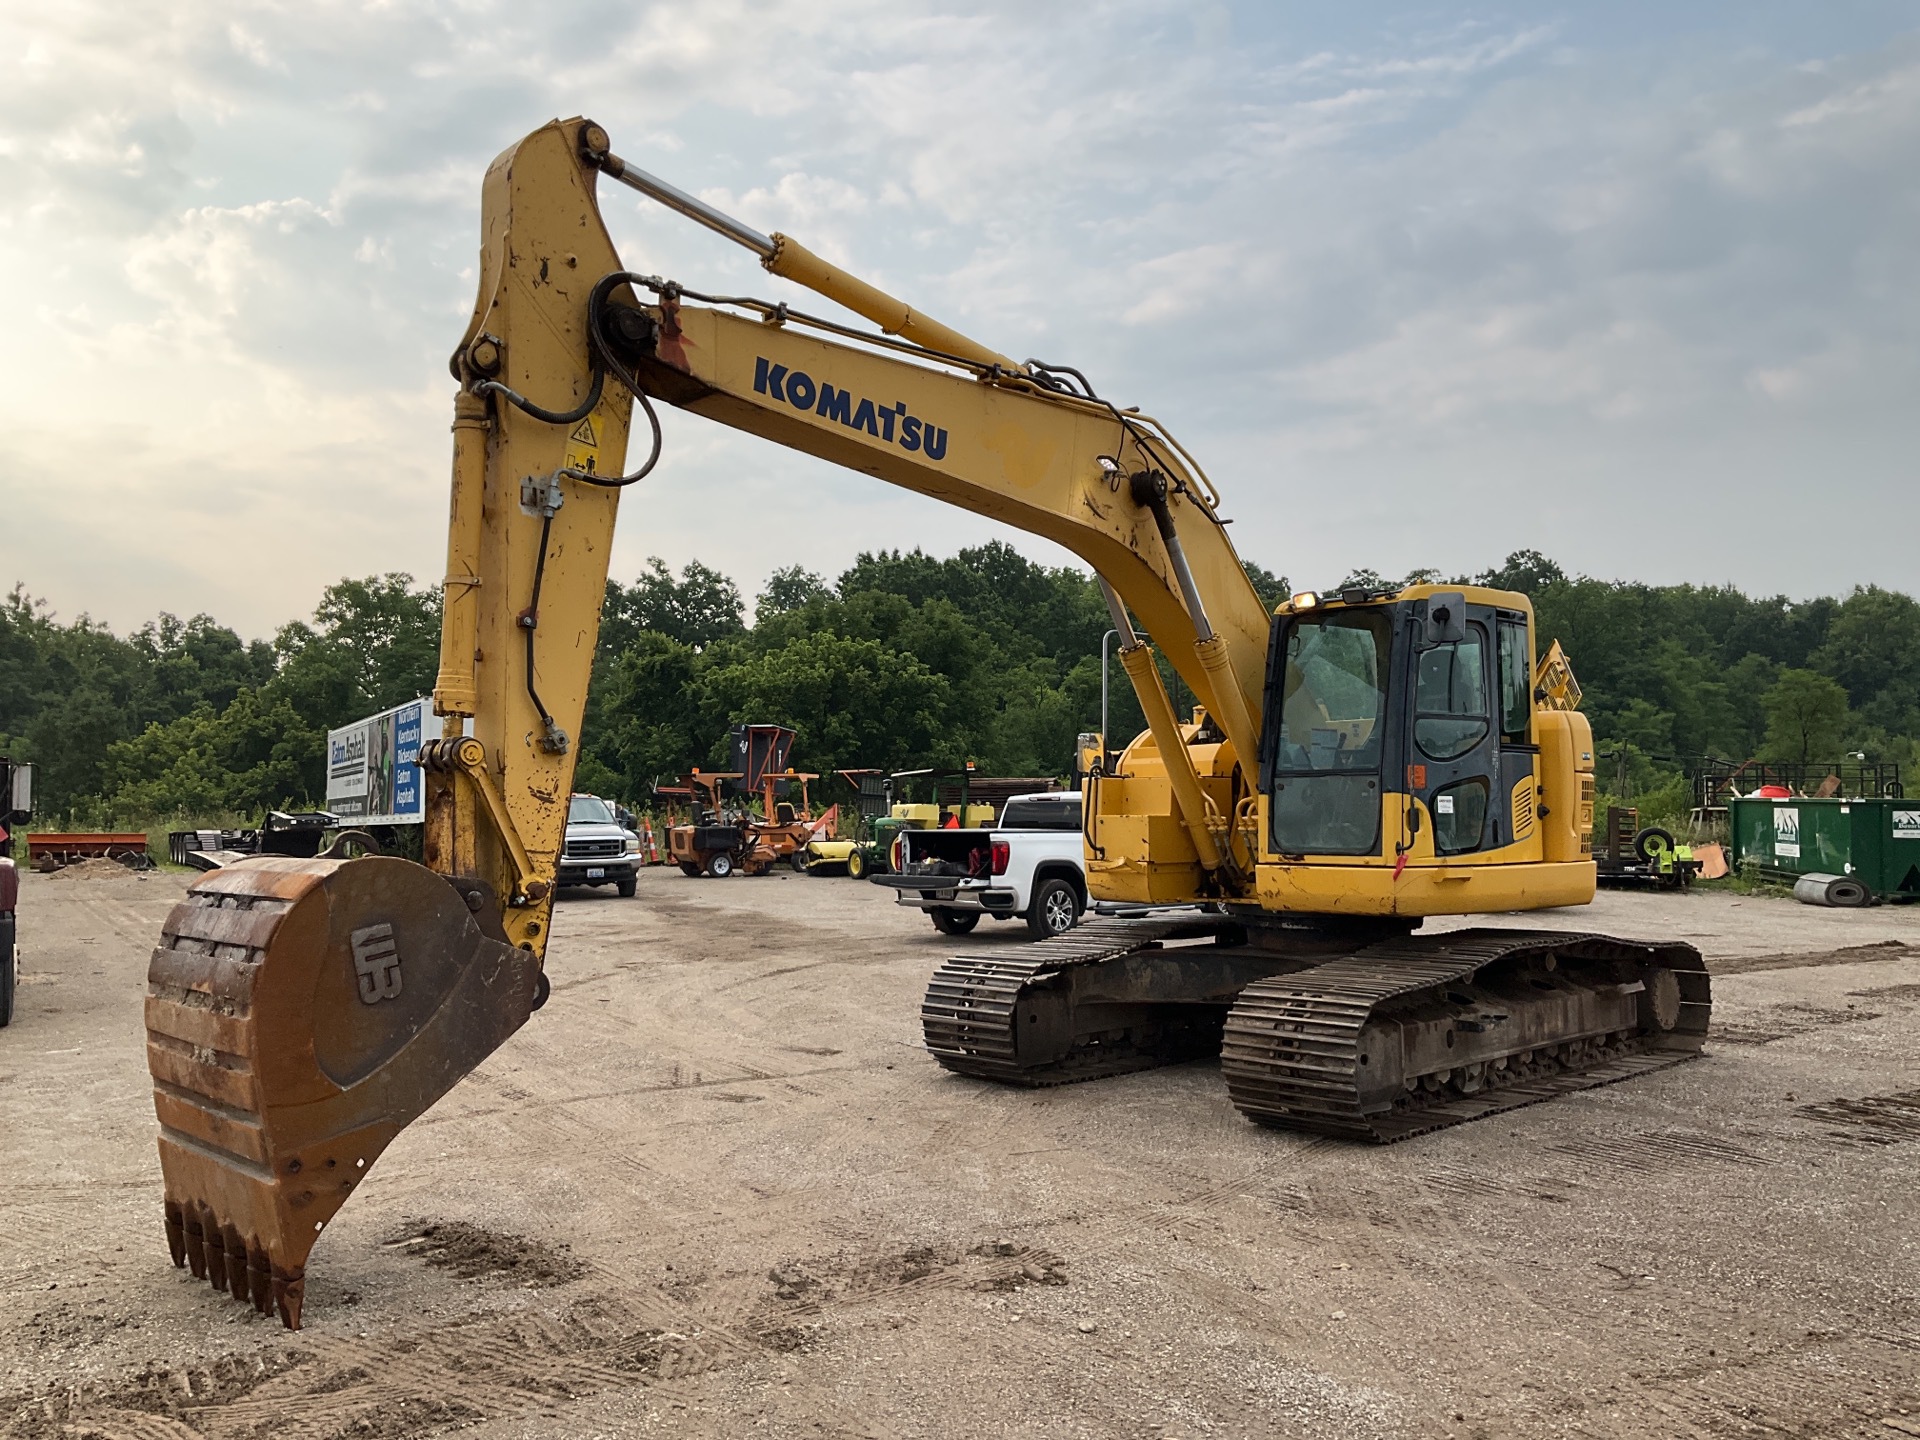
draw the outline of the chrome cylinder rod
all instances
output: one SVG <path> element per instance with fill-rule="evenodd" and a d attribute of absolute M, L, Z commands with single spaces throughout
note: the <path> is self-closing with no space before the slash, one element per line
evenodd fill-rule
<path fill-rule="evenodd" d="M 599 158 L 599 167 L 603 173 L 677 212 L 754 251 L 764 260 L 772 256 L 777 248 L 772 238 L 729 216 L 691 195 L 610 153 Z"/>

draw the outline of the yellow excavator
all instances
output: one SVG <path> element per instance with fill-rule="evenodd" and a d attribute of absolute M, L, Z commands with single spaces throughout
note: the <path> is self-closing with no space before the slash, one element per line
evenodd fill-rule
<path fill-rule="evenodd" d="M 1592 736 L 1557 644 L 1540 659 L 1528 598 L 1484 587 L 1428 584 L 1299 594 L 1269 614 L 1243 573 L 1210 480 L 1160 421 L 1102 398 L 1079 370 L 1001 355 L 825 262 L 786 235 L 764 235 L 620 159 L 600 125 L 576 118 L 544 126 L 495 159 L 484 180 L 479 295 L 459 347 L 442 647 L 434 700 L 445 734 L 422 749 L 427 801 L 423 864 L 355 849 L 351 835 L 317 859 L 259 857 L 201 877 L 169 918 L 150 966 L 146 1019 L 172 1260 L 297 1329 L 310 1249 L 392 1139 L 526 1022 L 548 994 L 542 966 L 617 504 L 660 460 L 663 403 L 988 516 L 1067 546 L 1098 575 L 1149 729 L 1086 780 L 1084 852 L 1090 898 L 1149 908 L 1141 918 L 1095 918 L 1012 959 L 976 952 L 940 966 L 922 1004 L 930 1056 L 957 1073 L 1026 1086 L 1076 1081 L 1218 1053 L 1233 1104 L 1260 1123 L 1383 1142 L 1657 1068 L 1698 1052 L 1709 1024 L 1709 976 L 1693 947 L 1556 930 L 1470 929 L 1420 937 L 1422 917 L 1581 905 L 1592 899 Z M 755 298 L 703 295 L 621 266 L 595 201 L 600 180 L 623 183 L 757 253 L 765 267 L 864 318 L 875 330 Z M 1175 715 L 1155 650 L 1198 698 L 1189 716 Z M 634 405 L 645 419 L 644 458 L 627 470 Z"/>

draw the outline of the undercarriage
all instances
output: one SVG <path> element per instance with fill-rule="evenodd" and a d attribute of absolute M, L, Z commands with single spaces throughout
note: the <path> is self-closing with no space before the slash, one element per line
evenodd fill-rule
<path fill-rule="evenodd" d="M 1236 1108 L 1262 1124 L 1385 1142 L 1661 1068 L 1697 1053 L 1706 1037 L 1711 983 L 1700 954 L 1688 944 L 1633 941 L 1575 932 L 1474 929 L 1422 936 L 1352 921 L 1247 922 L 1225 915 L 1193 913 L 1173 918 L 1099 920 L 1023 951 L 1020 959 L 956 956 L 935 973 L 922 1006 L 928 1049 L 948 1070 L 1027 1087 L 1064 1084 L 1218 1055 Z"/>

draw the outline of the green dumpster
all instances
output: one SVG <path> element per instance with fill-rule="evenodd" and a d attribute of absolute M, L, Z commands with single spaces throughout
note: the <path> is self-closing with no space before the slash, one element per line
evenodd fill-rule
<path fill-rule="evenodd" d="M 1920 899 L 1920 800 L 1885 798 L 1735 798 L 1729 801 L 1733 865 L 1754 861 L 1763 873 L 1782 878 L 1819 874 L 1851 876 L 1867 887 L 1878 900 Z"/>

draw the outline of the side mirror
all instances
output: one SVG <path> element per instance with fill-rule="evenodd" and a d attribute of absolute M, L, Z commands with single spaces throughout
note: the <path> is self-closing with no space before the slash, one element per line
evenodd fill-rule
<path fill-rule="evenodd" d="M 1466 637 L 1466 602 L 1462 592 L 1441 592 L 1428 597 L 1425 636 L 1426 646 L 1431 647 L 1463 641 Z"/>

